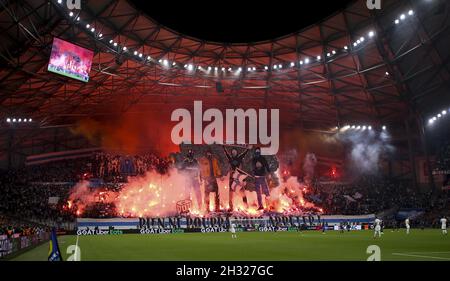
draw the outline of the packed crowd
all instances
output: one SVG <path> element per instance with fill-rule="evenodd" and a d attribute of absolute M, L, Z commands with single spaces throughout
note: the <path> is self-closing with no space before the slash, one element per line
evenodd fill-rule
<path fill-rule="evenodd" d="M 169 159 L 150 154 L 138 156 L 121 156 L 103 153 L 99 153 L 90 158 L 70 160 L 29 167 L 23 169 L 0 172 L 0 215 L 4 214 L 24 218 L 37 223 L 73 221 L 76 216 L 72 210 L 67 208 L 67 204 L 71 187 L 89 172 L 91 177 L 102 177 L 110 184 L 107 178 L 122 174 L 129 175 L 137 175 L 142 174 L 149 170 L 155 170 L 161 173 L 165 173 L 172 163 Z M 327 214 L 338 214 L 347 215 L 377 213 L 391 209 L 411 208 L 424 210 L 426 214 L 439 215 L 449 210 L 450 204 L 450 197 L 448 192 L 443 192 L 434 200 L 430 200 L 432 195 L 428 192 L 415 190 L 407 183 L 375 177 L 364 177 L 363 179 L 349 183 L 327 183 L 315 182 L 304 196 L 305 200 L 313 203 Z M 108 217 L 114 214 L 114 206 L 100 203 L 85 210 L 85 214 L 94 217 Z M 112 188 L 119 187 L 113 184 Z M 108 188 L 105 184 L 104 188 Z"/>
<path fill-rule="evenodd" d="M 42 233 L 43 232 L 49 232 L 49 228 L 44 226 L 33 223 L 21 221 L 22 220 L 13 220 L 8 217 L 4 217 L 0 216 L 0 237 L 12 238 L 16 235 L 23 236 L 30 236 Z"/>
<path fill-rule="evenodd" d="M 60 184 L 56 185 L 48 184 L 35 184 L 28 182 L 24 179 L 24 174 L 20 172 L 10 170 L 1 174 L 0 179 L 1 190 L 0 195 L 0 214 L 4 214 L 20 218 L 25 218 L 31 221 L 44 224 L 49 221 L 69 221 L 74 219 L 71 213 L 63 211 L 63 206 L 69 195 L 69 191 L 72 185 L 66 185 Z M 57 198 L 57 202 L 48 202 L 51 197 Z"/>
<path fill-rule="evenodd" d="M 398 181 L 380 178 L 370 177 L 365 177 L 350 184 L 341 183 L 330 186 L 325 186 L 319 183 L 315 184 L 312 193 L 308 195 L 310 199 L 321 204 L 325 210 L 330 213 L 354 214 L 357 213 L 376 213 L 393 208 L 426 208 L 429 204 L 429 199 L 431 195 L 429 192 L 422 192 L 412 189 L 409 184 Z"/>
<path fill-rule="evenodd" d="M 142 175 L 149 170 L 154 170 L 161 174 L 166 174 L 171 164 L 170 159 L 160 157 L 154 154 L 148 153 L 140 155 L 130 156 L 132 155 L 118 155 L 103 152 L 99 153 L 95 153 L 91 160 L 91 168 L 93 176 L 96 177 L 106 179 L 112 178 L 123 175 L 127 176 L 130 175 Z"/>
<path fill-rule="evenodd" d="M 440 144 L 437 154 L 438 156 L 436 162 L 435 169 L 437 170 L 446 171 L 450 170 L 450 143 L 447 139 L 441 146 Z"/>
<path fill-rule="evenodd" d="M 167 172 L 170 162 L 167 158 L 161 158 L 153 154 L 148 154 L 137 156 L 122 156 L 104 153 L 98 153 L 89 158 L 63 160 L 39 165 L 27 166 L 23 168 L 14 170 L 0 171 L 0 215 L 4 215 L 27 219 L 33 222 L 45 224 L 52 222 L 60 223 L 74 221 L 76 214 L 70 209 L 66 207 L 71 188 L 80 180 L 91 180 L 98 177 L 102 179 L 102 187 L 115 189 L 131 175 L 140 175 L 149 170 L 154 170 L 162 174 Z M 112 206 L 104 206 L 100 204 L 86 210 L 86 214 L 96 217 L 105 217 L 111 214 Z M 18 228 L 22 226 L 0 225 L 4 231 L 8 227 Z"/>
<path fill-rule="evenodd" d="M 419 210 L 424 213 L 420 218 L 418 224 L 430 226 L 436 224 L 439 217 L 445 215 L 449 215 L 450 205 L 450 193 L 444 190 L 434 194 L 429 190 L 418 190 L 414 189 L 407 183 L 390 179 L 379 178 L 375 177 L 365 177 L 357 181 L 350 183 L 326 183 L 328 184 L 315 183 L 311 191 L 305 195 L 306 199 L 319 205 L 324 210 L 325 214 L 340 214 L 345 215 L 364 214 L 368 214 L 372 213 L 377 214 L 391 210 L 390 216 L 393 225 L 395 223 L 396 215 L 399 210 Z"/>

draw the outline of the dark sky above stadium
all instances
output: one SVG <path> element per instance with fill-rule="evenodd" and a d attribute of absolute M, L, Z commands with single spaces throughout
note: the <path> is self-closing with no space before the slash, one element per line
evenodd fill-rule
<path fill-rule="evenodd" d="M 288 1 L 284 0 L 270 1 L 252 1 L 246 0 L 234 1 L 180 1 L 175 3 L 171 1 L 152 1 L 130 0 L 136 7 L 163 25 L 181 33 L 201 39 L 210 41 L 234 43 L 243 43 L 268 40 L 289 34 L 316 23 L 321 20 L 344 8 L 353 1 L 349 0 L 330 1 L 326 0 L 302 1 Z"/>

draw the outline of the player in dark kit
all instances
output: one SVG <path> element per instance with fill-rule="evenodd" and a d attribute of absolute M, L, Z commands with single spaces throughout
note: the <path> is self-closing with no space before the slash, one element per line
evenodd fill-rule
<path fill-rule="evenodd" d="M 264 209 L 262 201 L 262 192 L 266 197 L 270 196 L 268 185 L 266 180 L 266 176 L 270 175 L 270 169 L 266 159 L 261 155 L 261 149 L 256 147 L 255 151 L 254 156 L 252 160 L 252 166 L 255 179 L 255 187 L 257 195 L 258 204 L 259 206 L 258 210 L 262 210 Z"/>
<path fill-rule="evenodd" d="M 237 186 L 242 184 L 239 179 L 241 176 L 245 176 L 240 169 L 244 158 L 248 152 L 248 148 L 239 155 L 236 148 L 232 148 L 231 155 L 223 145 L 223 149 L 229 163 L 230 167 L 229 184 L 228 183 L 229 189 L 229 211 L 234 211 L 233 204 L 233 196 L 236 191 Z M 240 189 L 244 204 L 247 206 L 247 198 L 243 189 Z"/>
<path fill-rule="evenodd" d="M 193 190 L 196 198 L 198 209 L 201 209 L 202 202 L 199 178 L 199 166 L 198 161 L 194 158 L 194 154 L 192 150 L 189 150 L 185 158 L 182 163 L 181 171 L 187 175 L 186 189 L 186 193 L 190 196 L 192 190 Z"/>

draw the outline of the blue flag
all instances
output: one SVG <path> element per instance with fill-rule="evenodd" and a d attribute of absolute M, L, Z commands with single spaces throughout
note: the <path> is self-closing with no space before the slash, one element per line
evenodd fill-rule
<path fill-rule="evenodd" d="M 63 261 L 61 253 L 59 249 L 56 232 L 55 228 L 53 228 L 51 234 L 51 239 L 49 249 L 48 257 L 48 261 Z"/>

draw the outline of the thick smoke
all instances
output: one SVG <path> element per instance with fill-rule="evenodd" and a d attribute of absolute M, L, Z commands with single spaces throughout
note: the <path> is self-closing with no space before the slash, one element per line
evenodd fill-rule
<path fill-rule="evenodd" d="M 171 129 L 173 125 L 170 121 L 170 112 L 163 111 L 155 112 L 154 111 L 136 114 L 131 113 L 120 115 L 108 116 L 108 119 L 97 119 L 87 118 L 78 120 L 76 127 L 72 129 L 72 133 L 76 135 L 82 135 L 88 139 L 93 145 L 102 147 L 104 150 L 113 152 L 118 151 L 128 154 L 137 154 L 150 151 L 162 155 L 167 155 L 171 152 L 178 150 L 178 147 L 172 143 L 170 136 Z"/>
<path fill-rule="evenodd" d="M 305 157 L 304 163 L 303 166 L 304 176 L 304 180 L 306 184 L 310 185 L 312 181 L 314 178 L 315 168 L 317 164 L 317 159 L 314 153 L 307 153 Z"/>
<path fill-rule="evenodd" d="M 350 163 L 350 168 L 354 173 L 361 174 L 378 174 L 383 154 L 393 152 L 394 148 L 389 142 L 390 138 L 387 131 L 377 132 L 373 130 L 358 131 L 350 130 L 345 132 L 342 132 L 336 135 L 338 139 L 350 145 L 349 157 Z"/>

